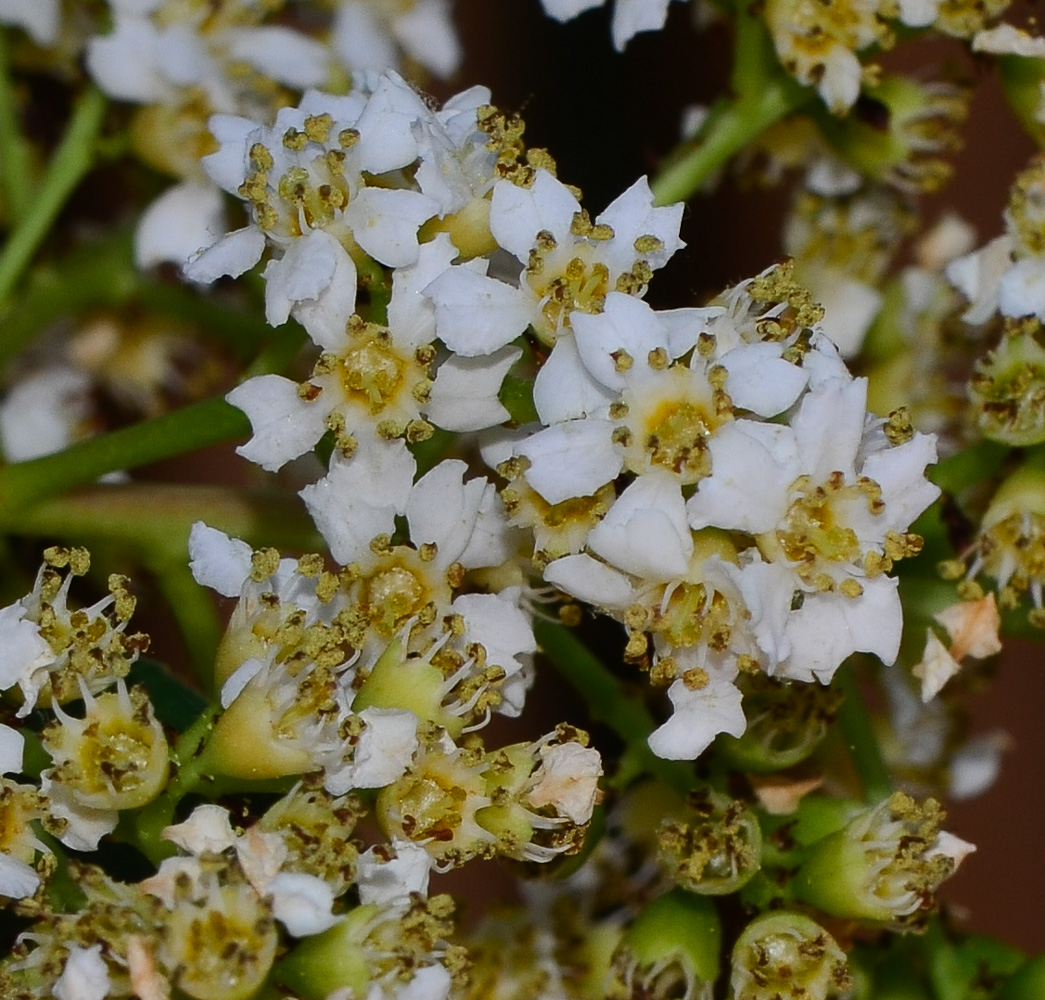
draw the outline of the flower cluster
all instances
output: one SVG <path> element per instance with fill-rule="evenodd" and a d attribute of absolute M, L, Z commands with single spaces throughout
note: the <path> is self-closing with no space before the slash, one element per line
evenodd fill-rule
<path fill-rule="evenodd" d="M 0 995 L 25 1000 L 265 1000 L 637 1000 L 884 1000 L 895 995 L 1010 1000 L 1041 981 L 1039 965 L 934 921 L 939 887 L 975 848 L 944 828 L 943 793 L 969 798 L 994 780 L 1006 735 L 972 733 L 961 699 L 978 688 L 1019 603 L 1045 624 L 1044 159 L 1035 157 L 1012 186 L 1001 236 L 979 249 L 972 229 L 953 214 L 919 234 L 918 198 L 946 183 L 972 88 L 885 73 L 878 53 L 912 35 L 941 34 L 1000 66 L 1007 97 L 1030 134 L 1045 142 L 1045 41 L 999 20 L 1008 0 L 776 0 L 699 8 L 696 22 L 730 21 L 736 46 L 728 96 L 690 113 L 687 139 L 650 177 L 625 177 L 597 209 L 469 75 L 445 0 L 0 0 L 0 303 L 3 307 L 0 504 L 5 534 L 0 619 L 0 898 L 10 949 L 0 960 Z M 685 259 L 682 198 L 706 190 L 731 162 L 745 182 L 796 182 L 778 241 L 741 280 L 686 274 L 702 298 L 665 309 L 660 273 Z M 144 598 L 163 597 L 185 643 L 184 665 L 151 661 L 128 577 Z M 668 0 L 617 0 L 605 14 L 616 50 L 682 12 Z M 460 868 L 508 885 L 517 902 L 457 921 Z M 247 460 L 209 485 L 208 458 L 174 484 L 160 461 L 219 444 Z M 600 0 L 541 0 L 559 22 L 606 5 Z M 23 537 L 47 538 L 42 569 L 26 563 Z M 569 117 L 579 128 L 589 109 L 570 98 Z M 431 78 L 460 73 L 453 96 Z"/>

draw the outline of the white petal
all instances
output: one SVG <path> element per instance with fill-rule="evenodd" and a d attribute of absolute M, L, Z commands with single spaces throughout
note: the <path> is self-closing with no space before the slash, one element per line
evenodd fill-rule
<path fill-rule="evenodd" d="M 4 454 L 9 461 L 21 461 L 60 451 L 72 443 L 75 428 L 88 419 L 92 411 L 89 395 L 93 381 L 84 371 L 63 367 L 47 367 L 20 380 L 10 389 L 0 406 L 0 439 Z"/>
<path fill-rule="evenodd" d="M 72 944 L 62 973 L 55 983 L 53 990 L 56 1000 L 104 1000 L 109 994 L 111 984 L 106 963 L 101 956 L 101 944 L 96 944 L 86 949 Z"/>
<path fill-rule="evenodd" d="M 225 231 L 221 192 L 214 185 L 200 181 L 188 180 L 173 186 L 148 206 L 136 226 L 134 253 L 137 266 L 144 269 L 166 261 L 182 267 L 202 249 L 213 245 Z"/>
<path fill-rule="evenodd" d="M 437 203 L 420 192 L 372 187 L 364 187 L 352 198 L 343 214 L 344 220 L 358 243 L 371 257 L 391 267 L 407 266 L 416 262 L 419 250 L 417 232 L 421 225 L 436 214 L 438 207 Z"/>
<path fill-rule="evenodd" d="M 665 24 L 669 0 L 616 0 L 612 26 L 612 33 L 615 47 L 618 52 L 623 51 L 627 43 L 636 33 L 661 29 Z"/>
<path fill-rule="evenodd" d="M 410 538 L 415 544 L 435 543 L 438 548 L 434 562 L 440 566 L 448 566 L 459 559 L 468 544 L 474 528 L 488 483 L 483 477 L 463 482 L 468 467 L 461 460 L 443 460 L 423 476 L 414 486 L 406 505 L 406 515 L 410 528 Z"/>
<path fill-rule="evenodd" d="M 397 67 L 398 61 L 395 46 L 378 19 L 374 10 L 369 3 L 362 0 L 343 0 L 336 9 L 332 43 L 338 56 L 349 70 L 381 70 Z"/>
<path fill-rule="evenodd" d="M 463 638 L 466 643 L 478 642 L 485 648 L 488 663 L 502 667 L 510 676 L 521 668 L 520 658 L 536 652 L 537 648 L 530 615 L 521 608 L 512 597 L 503 593 L 496 594 L 466 594 L 455 599 L 452 606 L 455 613 L 462 615 L 465 621 L 465 634 Z"/>
<path fill-rule="evenodd" d="M 972 38 L 972 51 L 977 52 L 986 52 L 996 54 L 1007 54 L 1039 59 L 1045 58 L 1045 38 L 1031 35 L 1027 32 L 1010 24 L 1000 24 L 990 29 L 980 31 Z M 933 0 L 922 0 L 929 4 Z"/>
<path fill-rule="evenodd" d="M 1035 257 L 1018 260 L 1001 278 L 999 288 L 999 309 L 1003 315 L 1016 318 L 1032 315 L 1045 319 L 1045 260 Z"/>
<path fill-rule="evenodd" d="M 675 680 L 667 691 L 675 711 L 671 718 L 650 735 L 648 743 L 652 751 L 661 758 L 675 760 L 695 760 L 711 743 L 718 734 L 724 732 L 736 737 L 744 733 L 746 727 L 741 693 L 731 681 L 711 675 L 706 686 L 692 691 L 681 679 Z"/>
<path fill-rule="evenodd" d="M 173 89 L 159 73 L 158 54 L 159 37 L 157 31 L 147 19 L 130 16 L 117 16 L 114 32 L 107 36 L 90 38 L 86 48 L 86 63 L 88 70 L 101 89 L 111 97 L 136 103 L 163 103 L 169 99 Z"/>
<path fill-rule="evenodd" d="M 0 22 L 20 25 L 33 39 L 40 46 L 51 46 L 57 41 L 60 21 L 60 9 L 59 0 L 0 0 Z"/>
<path fill-rule="evenodd" d="M 538 371 L 533 387 L 534 404 L 543 423 L 552 424 L 588 416 L 605 416 L 617 395 L 594 379 L 578 353 L 574 337 L 560 335 L 547 359 Z"/>
<path fill-rule="evenodd" d="M 895 578 L 881 576 L 861 581 L 865 593 L 854 599 L 837 593 L 807 594 L 801 608 L 792 612 L 787 631 L 792 647 L 791 657 L 778 671 L 780 675 L 796 680 L 828 682 L 839 665 L 854 652 L 875 653 L 886 665 L 894 662 L 898 653 L 902 626 L 902 612 Z"/>
<path fill-rule="evenodd" d="M 551 804 L 558 815 L 566 816 L 573 824 L 581 825 L 590 821 L 598 796 L 598 779 L 603 773 L 602 760 L 597 750 L 584 747 L 575 742 L 566 742 L 551 746 L 540 746 L 540 765 L 534 777 L 534 786 L 528 797 L 530 805 L 538 808 Z"/>
<path fill-rule="evenodd" d="M 357 883 L 361 904 L 375 903 L 384 906 L 406 901 L 414 892 L 427 897 L 430 874 L 435 862 L 427 850 L 409 841 L 394 840 L 392 844 L 393 857 L 387 859 L 388 847 L 376 848 L 372 847 L 359 856 L 357 867 Z"/>
<path fill-rule="evenodd" d="M 619 292 L 611 292 L 607 295 L 604 312 L 594 315 L 575 312 L 570 316 L 577 350 L 588 372 L 603 385 L 619 393 L 628 385 L 628 372 L 618 370 L 613 355 L 622 351 L 632 359 L 633 365 L 647 367 L 649 353 L 658 348 L 665 349 L 669 347 L 668 329 L 660 320 L 660 315 L 642 300 Z"/>
<path fill-rule="evenodd" d="M 782 348 L 780 344 L 762 342 L 754 344 L 743 344 L 726 353 L 718 362 L 728 371 L 725 390 L 735 406 L 765 417 L 774 416 L 789 408 L 796 400 L 808 382 L 808 373 L 781 357 Z"/>
<path fill-rule="evenodd" d="M 505 376 L 521 355 L 521 351 L 514 347 L 507 347 L 492 355 L 474 358 L 463 358 L 452 356 L 440 366 L 425 405 L 425 416 L 442 429 L 460 432 L 481 430 L 503 422 L 509 418 L 509 411 L 499 402 L 498 395 Z"/>
<path fill-rule="evenodd" d="M 798 446 L 801 472 L 812 477 L 814 482 L 825 482 L 835 470 L 843 472 L 849 481 L 855 475 L 854 463 L 862 441 L 867 413 L 867 379 L 860 378 L 849 380 L 838 379 L 824 383 L 804 397 L 791 423 Z"/>
<path fill-rule="evenodd" d="M 292 315 L 305 329 L 314 343 L 326 350 L 337 352 L 344 346 L 346 339 L 346 323 L 355 310 L 357 286 L 357 273 L 355 264 L 350 256 L 339 243 L 331 239 L 334 264 L 334 270 L 328 286 L 316 299 L 300 301 L 292 308 Z"/>
<path fill-rule="evenodd" d="M 925 478 L 926 466 L 935 462 L 937 457 L 935 436 L 918 434 L 903 444 L 885 449 L 869 456 L 862 465 L 861 474 L 872 479 L 881 486 L 885 510 L 878 516 L 880 539 L 887 530 L 905 531 L 915 519 L 939 497 L 941 490 Z"/>
<path fill-rule="evenodd" d="M 325 431 L 325 419 L 331 408 L 324 406 L 322 393 L 315 402 L 308 402 L 299 395 L 298 384 L 278 375 L 269 374 L 248 379 L 227 394 L 226 400 L 246 414 L 252 425 L 253 435 L 250 441 L 236 449 L 238 454 L 270 471 L 276 471 L 286 463 L 313 448 Z"/>
<path fill-rule="evenodd" d="M 825 308 L 824 316 L 821 322 L 821 328 L 838 347 L 843 358 L 852 358 L 857 354 L 871 325 L 881 306 L 883 295 L 871 285 L 833 270 L 825 270 L 816 274 L 803 276 L 806 284 L 816 300 Z"/>
<path fill-rule="evenodd" d="M 221 806 L 210 804 L 203 804 L 196 807 L 187 819 L 179 824 L 167 826 L 161 836 L 195 857 L 205 853 L 218 854 L 235 845 L 236 837 L 231 825 L 229 811 Z"/>
<path fill-rule="evenodd" d="M 201 521 L 197 521 L 192 526 L 189 537 L 188 548 L 190 559 L 189 567 L 197 583 L 214 590 L 225 597 L 238 597 L 250 574 L 252 562 L 252 549 L 245 541 L 233 538 Z"/>
<path fill-rule="evenodd" d="M 248 226 L 225 235 L 214 243 L 189 258 L 183 269 L 183 273 L 188 280 L 199 283 L 208 284 L 225 275 L 237 277 L 255 265 L 260 259 L 265 247 L 265 236 L 256 226 Z"/>
<path fill-rule="evenodd" d="M 961 317 L 967 324 L 979 325 L 987 321 L 999 307 L 999 287 L 1002 276 L 1011 265 L 1013 239 L 1006 235 L 997 238 L 978 250 L 950 262 L 944 270 L 947 280 L 966 296 L 971 304 Z"/>
<path fill-rule="evenodd" d="M 712 526 L 758 534 L 773 529 L 786 514 L 789 488 L 799 474 L 796 446 L 789 427 L 738 420 L 720 428 L 711 438 L 712 475 L 699 483 L 698 490 L 687 503 L 689 522 L 694 529 Z"/>
<path fill-rule="evenodd" d="M 423 290 L 448 269 L 459 252 L 446 233 L 440 233 L 432 240 L 419 246 L 417 261 L 410 266 L 397 268 L 393 274 L 391 299 L 388 305 L 388 326 L 392 330 L 396 344 L 415 348 L 429 343 L 436 338 L 435 314 L 432 302 L 422 294 Z"/>
<path fill-rule="evenodd" d="M 413 162 L 418 154 L 418 144 L 412 127 L 414 122 L 430 119 L 431 113 L 417 94 L 398 74 L 390 71 L 382 74 L 356 125 L 361 134 L 360 144 L 353 151 L 360 169 L 374 174 L 378 174 L 404 167 Z"/>
<path fill-rule="evenodd" d="M 568 21 L 583 12 L 603 5 L 606 0 L 541 0 L 543 7 L 548 15 L 561 22 Z"/>
<path fill-rule="evenodd" d="M 325 787 L 330 794 L 339 795 L 356 788 L 382 788 L 398 780 L 410 765 L 418 746 L 417 731 L 418 719 L 412 712 L 400 709 L 386 709 L 371 707 L 364 710 L 357 715 L 366 724 L 356 745 L 352 763 L 327 777 Z"/>
<path fill-rule="evenodd" d="M 452 22 L 450 7 L 446 0 L 420 0 L 395 19 L 393 26 L 394 33 L 407 53 L 422 66 L 440 78 L 450 77 L 457 69 L 462 59 L 462 49 Z"/>
<path fill-rule="evenodd" d="M 347 565 L 359 558 L 361 553 L 367 551 L 370 542 L 377 534 L 391 534 L 394 529 L 394 517 L 404 513 L 415 470 L 415 461 L 403 442 L 381 443 L 361 450 L 349 461 L 335 459 L 327 475 L 313 485 L 305 487 L 300 493 L 317 527 L 326 540 L 335 559 L 342 565 Z"/>
<path fill-rule="evenodd" d="M 272 900 L 273 916 L 284 925 L 291 936 L 300 937 L 322 933 L 337 924 L 342 919 L 331 912 L 334 901 L 333 891 L 327 883 L 318 877 L 304 873 L 283 871 L 277 874 L 269 885 L 269 894 Z"/>
<path fill-rule="evenodd" d="M 447 1000 L 452 983 L 450 972 L 442 964 L 434 964 L 420 967 L 407 984 L 396 987 L 395 1000 Z M 371 1000 L 368 994 L 367 1000 Z"/>
<path fill-rule="evenodd" d="M 299 90 L 321 85 L 327 77 L 327 47 L 312 39 L 288 28 L 270 25 L 251 28 L 238 28 L 227 32 L 228 51 L 230 56 L 247 63 L 264 75 Z"/>
<path fill-rule="evenodd" d="M 24 737 L 21 732 L 4 724 L 0 724 L 0 774 L 17 773 L 21 771 L 23 765 Z"/>
<path fill-rule="evenodd" d="M 13 899 L 22 899 L 33 895 L 41 880 L 36 871 L 27 864 L 6 854 L 0 853 L 0 897 L 5 897 Z"/>
<path fill-rule="evenodd" d="M 635 600 L 634 590 L 624 574 L 584 554 L 565 556 L 550 563 L 543 573 L 545 581 L 578 599 L 607 610 L 624 610 Z"/>
<path fill-rule="evenodd" d="M 230 194 L 236 195 L 248 172 L 247 152 L 252 144 L 251 135 L 259 130 L 258 125 L 248 118 L 229 114 L 215 114 L 208 119 L 208 128 L 220 147 L 217 151 L 202 158 L 201 163 L 208 177 L 221 188 Z"/>
<path fill-rule="evenodd" d="M 545 170 L 538 170 L 532 186 L 526 189 L 506 180 L 497 181 L 491 199 L 490 228 L 495 240 L 524 264 L 528 259 L 530 250 L 536 243 L 537 234 L 543 231 L 550 233 L 559 244 L 564 246 L 572 243 L 574 239 L 570 231 L 573 217 L 582 208 L 569 189 Z"/>
<path fill-rule="evenodd" d="M 653 270 L 664 266 L 674 253 L 686 245 L 678 236 L 685 205 L 681 202 L 657 208 L 647 180 L 644 175 L 636 181 L 601 213 L 596 221 L 611 226 L 615 235 L 604 251 L 611 270 L 617 273 L 631 269 L 637 260 L 644 259 Z M 659 248 L 642 253 L 635 249 L 635 240 L 645 236 L 652 236 L 661 242 Z M 617 0 L 614 28 L 615 32 L 625 0 Z M 654 0 L 655 6 L 659 1 L 666 10 L 668 0 Z"/>
<path fill-rule="evenodd" d="M 33 674 L 55 663 L 56 657 L 50 645 L 40 634 L 38 626 L 33 622 L 25 618 L 25 608 L 19 603 L 0 609 L 0 647 L 4 652 L 0 660 L 0 691 L 5 691 L 18 684 L 25 697 L 25 703 L 18 713 L 21 718 L 27 715 L 35 703 L 36 695 L 44 679 L 34 681 Z"/>
<path fill-rule="evenodd" d="M 669 473 L 641 475 L 625 489 L 605 517 L 589 534 L 588 547 L 615 567 L 646 580 L 665 582 L 685 576 L 693 549 L 692 535 L 686 520 L 685 502 L 678 484 Z"/>
<path fill-rule="evenodd" d="M 607 420 L 584 419 L 557 424 L 530 437 L 517 446 L 517 452 L 530 460 L 530 466 L 524 474 L 527 483 L 549 503 L 555 504 L 572 497 L 590 496 L 618 475 L 623 465 L 623 451 L 612 442 L 613 424 Z"/>
<path fill-rule="evenodd" d="M 66 787 L 52 782 L 45 771 L 41 778 L 41 789 L 50 800 L 50 812 L 52 816 L 67 823 L 58 839 L 68 847 L 78 851 L 96 851 L 101 838 L 114 830 L 119 818 L 118 811 L 83 807 L 72 798 Z"/>
<path fill-rule="evenodd" d="M 531 320 L 531 307 L 526 297 L 520 290 L 500 281 L 479 274 L 468 268 L 458 266 L 449 269 L 424 289 L 424 294 L 435 303 L 437 335 L 451 351 L 464 356 L 473 356 L 491 353 L 505 346 L 525 331 Z"/>
<path fill-rule="evenodd" d="M 334 277 L 337 264 L 336 248 L 343 250 L 334 238 L 322 230 L 312 230 L 290 242 L 281 258 L 270 260 L 264 269 L 265 287 L 266 318 L 270 325 L 279 326 L 288 320 L 293 307 L 301 301 L 316 300 L 326 291 Z"/>

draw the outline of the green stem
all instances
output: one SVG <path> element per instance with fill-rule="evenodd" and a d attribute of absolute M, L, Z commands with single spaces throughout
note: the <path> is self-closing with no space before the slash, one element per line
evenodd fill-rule
<path fill-rule="evenodd" d="M 48 232 L 67 199 L 91 166 L 94 148 L 100 132 L 107 104 L 105 96 L 91 84 L 78 101 L 63 139 L 50 162 L 26 215 L 12 233 L 0 257 L 0 303 L 5 303 Z"/>
<path fill-rule="evenodd" d="M 711 175 L 770 126 L 798 108 L 808 97 L 808 92 L 788 77 L 780 76 L 768 82 L 759 92 L 744 98 L 738 98 L 715 114 L 697 137 L 682 145 L 650 183 L 656 203 L 662 205 L 685 200 L 698 191 Z"/>
<path fill-rule="evenodd" d="M 627 744 L 626 755 L 629 773 L 637 771 L 641 762 L 642 770 L 653 774 L 680 793 L 685 794 L 693 788 L 694 780 L 689 768 L 684 765 L 658 758 L 648 747 L 646 740 L 655 727 L 655 722 L 642 701 L 628 695 L 620 683 L 594 655 L 564 626 L 539 619 L 534 626 L 539 645 L 559 673 L 584 699 L 594 720 L 603 722 L 615 731 Z"/>
<path fill-rule="evenodd" d="M 865 799 L 873 803 L 887 799 L 893 792 L 892 779 L 881 753 L 877 738 L 851 663 L 842 666 L 834 676 L 833 682 L 843 693 L 844 699 L 838 713 L 838 724 L 863 788 Z"/>
<path fill-rule="evenodd" d="M 111 433 L 78 443 L 60 452 L 32 460 L 10 464 L 0 469 L 0 516 L 4 517 L 41 500 L 93 482 L 106 473 L 134 468 L 247 436 L 251 427 L 245 415 L 222 398 L 212 398 Z M 300 329 L 289 327 L 274 339 L 247 371 L 248 376 L 285 368 L 299 349 L 304 337 Z"/>
<path fill-rule="evenodd" d="M 249 421 L 240 411 L 220 398 L 213 398 L 105 435 L 83 441 L 57 453 L 32 460 L 10 464 L 0 470 L 0 510 L 6 512 L 26 507 L 43 499 L 92 482 L 112 471 L 135 468 L 247 435 L 250 429 Z"/>
<path fill-rule="evenodd" d="M 107 485 L 92 485 L 66 495 L 45 500 L 20 509 L 0 511 L 0 530 L 16 534 L 47 536 L 62 541 L 90 542 L 95 539 L 117 543 L 149 554 L 153 558 L 187 562 L 187 540 L 192 524 L 201 520 L 256 547 L 267 545 L 295 551 L 314 551 L 322 548 L 323 542 L 296 495 L 282 490 L 239 490 L 219 486 L 138 483 Z"/>
<path fill-rule="evenodd" d="M 212 692 L 214 685 L 214 669 L 216 653 L 223 634 L 223 629 L 210 593 L 196 581 L 186 561 L 182 560 L 147 560 L 147 564 L 171 611 L 180 632 L 196 677 L 203 692 Z"/>
<path fill-rule="evenodd" d="M 18 105 L 11 71 L 6 33 L 0 30 L 0 181 L 7 211 L 14 222 L 20 222 L 27 214 L 32 192 L 32 162 L 30 145 L 20 126 Z"/>
<path fill-rule="evenodd" d="M 207 780 L 205 746 L 206 739 L 213 730 L 215 720 L 220 713 L 220 707 L 215 705 L 206 710 L 179 739 L 172 753 L 176 771 L 161 797 L 155 800 L 140 811 L 135 820 L 136 845 L 155 864 L 177 852 L 174 845 L 161 837 L 163 829 L 172 823 L 178 805 L 184 797 Z"/>
<path fill-rule="evenodd" d="M 656 202 L 661 205 L 687 199 L 700 189 L 711 175 L 770 126 L 812 98 L 811 90 L 801 86 L 781 68 L 763 17 L 754 10 L 757 0 L 737 3 L 733 68 L 731 76 L 731 88 L 735 97 L 714 109 L 698 135 L 680 147 L 668 160 L 665 166 L 650 183 Z"/>

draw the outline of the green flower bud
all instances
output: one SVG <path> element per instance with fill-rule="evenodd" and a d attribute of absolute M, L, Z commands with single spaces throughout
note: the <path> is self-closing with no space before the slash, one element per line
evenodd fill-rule
<path fill-rule="evenodd" d="M 846 991 L 850 984 L 845 954 L 831 936 L 810 917 L 793 912 L 777 911 L 759 916 L 743 930 L 732 952 L 731 1000 L 779 1000 L 783 998 L 809 1000 L 825 1000 Z"/>
<path fill-rule="evenodd" d="M 808 757 L 824 738 L 841 702 L 841 695 L 835 688 L 818 685 L 776 680 L 760 673 L 741 677 L 740 682 L 748 724 L 745 732 L 739 739 L 725 734 L 716 739 L 716 747 L 736 768 L 755 773 L 767 773 L 791 767 Z"/>
<path fill-rule="evenodd" d="M 839 830 L 811 845 L 791 885 L 796 898 L 835 916 L 881 923 L 902 931 L 920 922 L 934 907 L 936 889 L 972 847 L 939 829 L 945 816 L 938 803 L 931 799 L 920 805 L 904 793 L 895 793 L 889 800 L 861 812 Z"/>
<path fill-rule="evenodd" d="M 930 192 L 940 189 L 954 169 L 940 155 L 952 152 L 961 144 L 958 128 L 968 113 L 968 95 L 960 88 L 943 83 L 925 84 L 906 77 L 888 76 L 875 87 L 866 87 L 852 113 L 843 119 L 826 118 L 822 125 L 823 133 L 842 157 L 861 173 L 873 179 L 887 182 L 910 192 Z"/>
<path fill-rule="evenodd" d="M 655 1000 L 710 1000 L 720 969 L 721 926 L 716 909 L 711 901 L 676 888 L 649 903 L 624 933 L 613 959 L 617 979 L 628 997 L 642 996 Z"/>
<path fill-rule="evenodd" d="M 662 824 L 658 834 L 661 861 L 671 876 L 683 888 L 701 894 L 717 895 L 735 892 L 750 880 L 761 866 L 762 838 L 761 829 L 753 812 L 743 803 L 709 789 L 701 789 L 690 794 L 687 805 L 695 815 L 693 821 L 669 820 Z"/>
<path fill-rule="evenodd" d="M 1045 350 L 1033 335 L 1040 330 L 1040 324 L 1033 320 L 1028 323 L 1011 326 L 996 348 L 978 361 L 969 383 L 969 395 L 976 413 L 977 424 L 986 438 L 1017 447 L 1029 446 L 1045 441 Z"/>
<path fill-rule="evenodd" d="M 408 657 L 402 637 L 395 637 L 378 659 L 354 700 L 352 706 L 354 712 L 358 713 L 369 707 L 411 710 L 420 720 L 429 721 L 443 728 L 455 739 L 461 735 L 466 720 L 442 705 L 449 687 L 443 672 L 428 659 L 421 657 Z"/>
<path fill-rule="evenodd" d="M 375 921 L 380 916 L 381 908 L 378 904 L 366 904 L 351 910 L 339 923 L 322 933 L 301 940 L 290 954 L 278 963 L 274 974 L 279 981 L 307 1000 L 323 1000 L 333 991 L 344 989 L 352 996 L 365 996 L 371 977 L 366 954 L 365 943 Z"/>
<path fill-rule="evenodd" d="M 1028 591 L 1035 605 L 1028 615 L 1029 623 L 1037 627 L 1045 627 L 1045 611 L 1042 606 L 1045 577 L 1045 469 L 1028 463 L 1008 477 L 997 490 L 986 510 L 973 548 L 962 558 L 941 563 L 939 570 L 946 579 L 967 578 L 958 586 L 961 597 L 971 600 L 983 597 L 983 592 L 974 578 L 982 574 L 994 580 L 1000 608 L 1008 610 L 1017 607 Z"/>
<path fill-rule="evenodd" d="M 458 748 L 448 736 L 433 729 L 427 734 L 412 763 L 402 777 L 379 792 L 375 805 L 375 816 L 386 837 L 410 840 L 423 845 L 439 863 L 448 867 L 459 865 L 476 856 L 493 856 L 496 837 L 480 825 L 477 818 L 479 811 L 492 804 L 484 774 L 489 766 L 477 750 Z"/>

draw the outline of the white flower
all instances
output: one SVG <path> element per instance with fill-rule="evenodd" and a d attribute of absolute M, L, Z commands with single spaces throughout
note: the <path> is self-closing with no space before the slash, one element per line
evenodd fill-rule
<path fill-rule="evenodd" d="M 504 421 L 510 415 L 497 398 L 504 377 L 522 352 L 510 346 L 482 358 L 437 358 L 433 309 L 418 291 L 446 269 L 457 252 L 444 233 L 420 248 L 416 264 L 395 270 L 387 326 L 367 323 L 355 316 L 339 329 L 313 330 L 313 338 L 324 351 L 309 380 L 300 384 L 278 375 L 264 375 L 246 380 L 225 397 L 249 417 L 255 435 L 237 452 L 272 472 L 314 446 L 328 427 L 334 429 L 342 451 L 387 447 L 389 439 L 418 433 L 427 417 L 445 429 L 460 431 L 481 429 Z"/>
<path fill-rule="evenodd" d="M 424 104 L 397 75 L 382 75 L 371 95 L 342 97 L 309 92 L 297 108 L 281 108 L 272 127 L 258 126 L 248 119 L 218 115 L 210 122 L 220 150 L 204 158 L 204 167 L 216 184 L 250 202 L 253 224 L 223 237 L 188 263 L 185 274 L 193 280 L 210 281 L 220 273 L 238 274 L 257 263 L 267 243 L 276 252 L 265 268 L 267 320 L 277 326 L 293 314 L 319 344 L 326 345 L 344 334 L 344 325 L 355 309 L 356 267 L 349 252 L 362 252 L 390 267 L 408 266 L 418 260 L 418 227 L 437 212 L 438 204 L 420 192 L 396 186 L 369 185 L 368 177 L 408 167 L 420 151 L 411 129 L 413 122 L 432 117 Z"/>
<path fill-rule="evenodd" d="M 866 409 L 866 381 L 827 380 L 805 396 L 789 426 L 736 420 L 711 440 L 712 474 L 699 483 L 697 492 L 687 503 L 689 522 L 695 529 L 711 526 L 753 534 L 761 557 L 791 571 L 790 586 L 764 573 L 758 579 L 766 614 L 780 616 L 782 607 L 790 608 L 780 653 L 783 661 L 771 670 L 796 679 L 828 679 L 844 657 L 855 650 L 871 651 L 890 663 L 898 651 L 902 616 L 895 581 L 885 575 L 893 560 L 914 552 L 903 532 L 939 493 L 924 477 L 925 466 L 936 459 L 934 439 L 918 433 L 905 443 L 890 447 L 878 423 L 869 420 Z"/>
<path fill-rule="evenodd" d="M 611 30 L 615 48 L 619 51 L 623 51 L 628 41 L 637 33 L 662 29 L 666 22 L 669 0 L 616 0 Z M 607 0 L 541 0 L 546 12 L 552 17 L 562 22 L 572 19 L 587 10 L 603 5 Z"/>
<path fill-rule="evenodd" d="M 326 78 L 328 57 L 324 45 L 287 27 L 259 24 L 264 11 L 260 5 L 238 5 L 239 10 L 231 16 L 207 16 L 207 11 L 156 2 L 141 11 L 112 0 L 114 30 L 110 35 L 93 37 L 87 44 L 86 59 L 88 69 L 101 88 L 112 97 L 137 103 L 188 104 L 192 94 L 203 94 L 211 112 L 243 113 L 253 106 L 263 103 L 265 77 L 298 89 L 319 85 Z"/>
<path fill-rule="evenodd" d="M 1003 23 L 986 30 L 979 31 L 972 39 L 972 51 L 1003 55 L 1015 55 L 1023 57 L 1040 59 L 1045 58 L 1045 38 L 1031 35 L 1027 32 L 1010 24 Z"/>
<path fill-rule="evenodd" d="M 781 63 L 802 83 L 815 86 L 828 108 L 836 114 L 843 114 L 851 108 L 859 96 L 863 70 L 858 53 L 884 38 L 885 26 L 878 18 L 879 0 L 851 0 L 843 5 L 826 6 L 807 0 L 769 0 L 764 15 Z"/>
<path fill-rule="evenodd" d="M 492 353 L 531 326 L 539 339 L 550 344 L 569 331 L 569 316 L 575 310 L 600 312 L 607 293 L 623 287 L 638 295 L 644 291 L 651 272 L 665 264 L 675 251 L 684 245 L 678 236 L 682 204 L 655 208 L 646 178 L 641 178 L 611 204 L 592 225 L 572 192 L 545 170 L 538 170 L 531 187 L 521 187 L 508 180 L 497 182 L 491 198 L 489 228 L 498 245 L 513 255 L 521 272 L 517 286 L 456 267 L 439 276 L 424 292 L 435 302 L 438 337 L 454 352 L 468 356 Z"/>
<path fill-rule="evenodd" d="M 444 78 L 452 76 L 460 64 L 461 48 L 451 18 L 450 0 L 421 0 L 405 5 L 390 5 L 370 0 L 343 0 L 336 9 L 332 42 L 335 52 L 351 71 L 399 69 L 401 60 L 399 51 L 437 76 Z"/>

